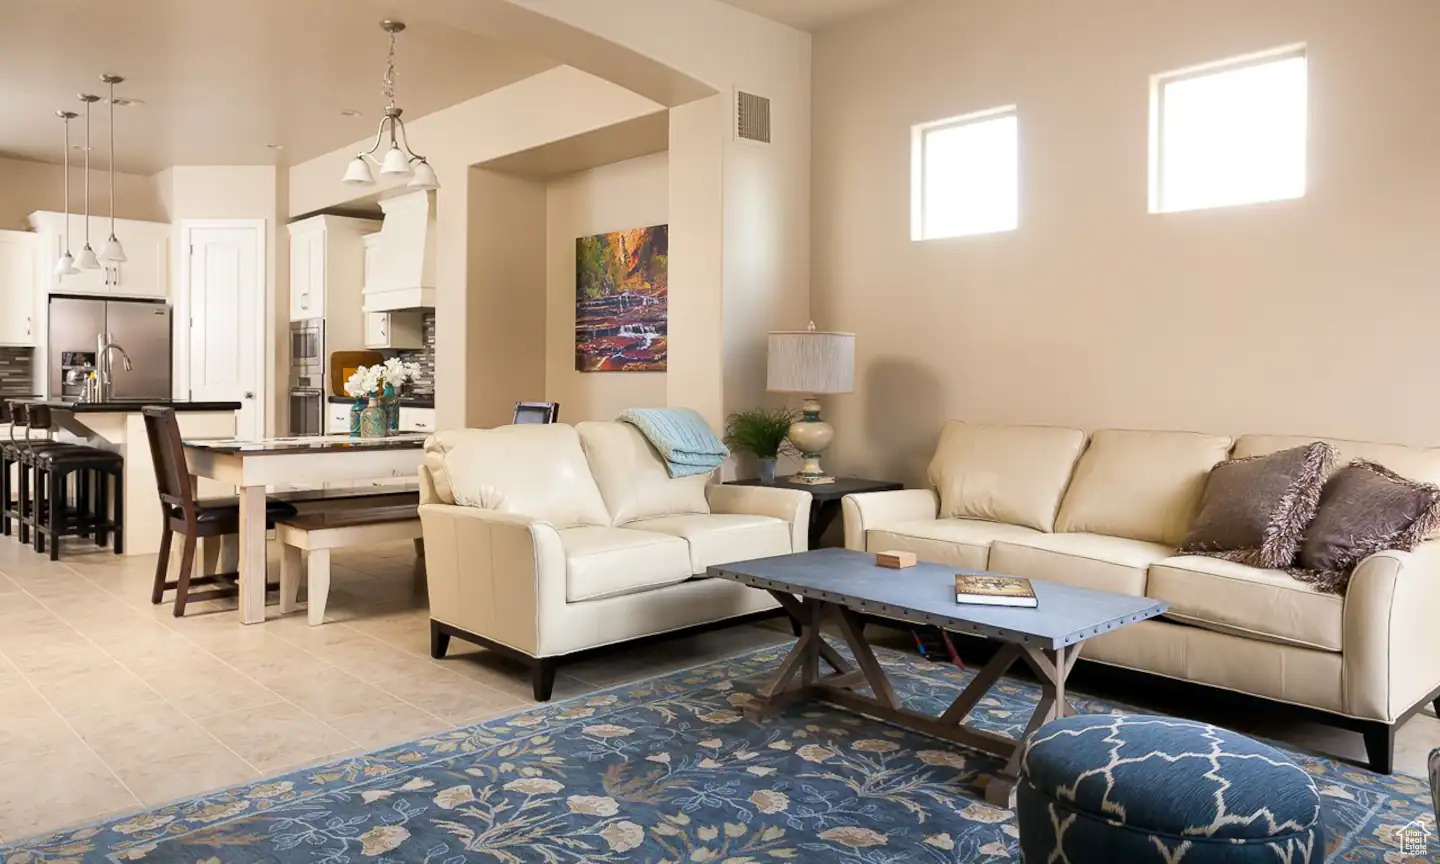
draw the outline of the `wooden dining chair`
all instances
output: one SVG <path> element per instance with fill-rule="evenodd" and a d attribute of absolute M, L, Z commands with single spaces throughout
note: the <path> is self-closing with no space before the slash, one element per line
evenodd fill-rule
<path fill-rule="evenodd" d="M 174 617 L 183 617 L 188 602 L 238 596 L 238 572 L 208 573 L 192 576 L 198 539 L 239 535 L 239 498 L 197 500 L 194 491 L 194 479 L 187 467 L 182 440 L 174 409 L 147 405 L 142 408 L 163 516 L 161 541 L 151 599 L 153 604 L 160 604 L 167 589 L 176 590 Z M 266 500 L 266 528 L 273 528 L 275 518 L 297 515 L 296 509 L 286 502 Z M 183 536 L 179 574 L 175 580 L 168 579 L 168 568 L 173 536 L 177 533 Z M 191 592 L 192 586 L 221 585 L 199 592 Z M 267 586 L 267 590 L 279 590 L 277 585 Z"/>
<path fill-rule="evenodd" d="M 514 424 L 552 424 L 558 422 L 559 412 L 559 402 L 516 402 L 512 422 Z"/>

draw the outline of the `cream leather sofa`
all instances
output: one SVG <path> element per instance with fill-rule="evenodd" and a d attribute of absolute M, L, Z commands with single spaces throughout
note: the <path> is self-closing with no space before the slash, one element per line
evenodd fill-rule
<path fill-rule="evenodd" d="M 432 656 L 442 658 L 452 635 L 513 656 L 531 665 L 535 699 L 549 699 L 556 660 L 595 647 L 759 613 L 770 614 L 777 605 L 768 594 L 726 580 L 703 578 L 707 566 L 806 550 L 810 495 L 792 490 L 714 485 L 708 475 L 670 479 L 660 456 L 633 425 L 612 422 L 589 422 L 576 425 L 525 425 L 441 432 L 427 440 L 420 501 L 430 605 Z"/>
<path fill-rule="evenodd" d="M 948 422 L 928 471 L 932 489 L 853 495 L 843 500 L 846 545 L 854 550 L 910 550 L 923 560 L 1151 597 L 1170 604 L 1165 617 L 1130 625 L 1085 643 L 1084 659 L 1290 703 L 1331 724 L 1362 731 L 1372 769 L 1390 773 L 1396 728 L 1430 700 L 1440 709 L 1440 540 L 1428 540 L 1413 552 L 1383 551 L 1361 562 L 1344 597 L 1320 593 L 1282 571 L 1259 569 L 1208 557 L 1175 554 L 1200 504 L 1209 469 L 1222 459 L 1269 453 L 1318 440 L 1301 436 L 1245 435 L 1237 439 L 1198 433 L 1102 430 L 1090 436 L 1071 428 L 986 426 Z M 1334 440 L 1341 466 L 1358 457 L 1374 460 L 1411 479 L 1440 484 L 1440 450 Z"/>

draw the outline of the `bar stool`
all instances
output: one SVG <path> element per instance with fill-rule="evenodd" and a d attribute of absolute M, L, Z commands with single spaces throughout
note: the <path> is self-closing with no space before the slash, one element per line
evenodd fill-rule
<path fill-rule="evenodd" d="M 34 549 L 43 554 L 48 541 L 51 561 L 59 560 L 59 542 L 62 537 L 89 537 L 102 547 L 109 543 L 113 532 L 113 552 L 123 555 L 123 457 L 113 451 L 91 446 L 65 443 L 31 452 L 26 459 L 34 470 L 35 492 L 29 525 L 34 534 Z M 29 429 L 50 430 L 51 418 L 48 406 L 33 404 L 28 405 Z"/>
<path fill-rule="evenodd" d="M 199 577 L 192 577 L 197 542 L 199 538 L 219 537 L 239 534 L 239 507 L 237 498 L 196 500 L 193 490 L 194 481 L 185 460 L 183 443 L 174 409 L 147 405 L 142 409 L 153 462 L 164 525 L 151 598 L 153 604 L 159 605 L 167 588 L 176 590 L 174 617 L 182 617 L 188 602 L 238 596 L 237 572 L 207 573 Z M 266 500 L 266 528 L 273 528 L 275 519 L 298 514 L 288 502 Z M 174 581 L 167 578 L 172 538 L 175 533 L 182 534 L 183 540 L 179 575 Z M 191 587 L 218 584 L 223 586 L 192 593 Z M 267 585 L 267 590 L 278 590 L 279 585 Z"/>
<path fill-rule="evenodd" d="M 41 423 L 31 418 L 32 404 L 21 400 L 10 400 L 4 404 L 6 420 L 10 423 L 9 438 L 0 456 L 4 461 L 4 486 L 0 499 L 4 502 L 3 525 L 5 535 L 11 533 L 11 521 L 17 523 L 20 543 L 30 543 L 34 523 L 39 485 L 32 482 L 36 456 L 52 450 L 75 448 L 80 445 L 56 441 L 48 437 L 33 438 L 31 433 L 39 429 L 48 436 L 49 422 L 48 411 Z M 12 464 L 17 470 L 16 481 L 12 490 L 9 475 Z M 24 439 L 17 439 L 14 432 L 18 427 L 25 430 Z"/>

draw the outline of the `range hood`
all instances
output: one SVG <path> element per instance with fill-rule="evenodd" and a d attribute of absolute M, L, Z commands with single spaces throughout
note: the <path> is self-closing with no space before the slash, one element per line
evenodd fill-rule
<path fill-rule="evenodd" d="M 428 309 L 434 308 L 436 226 L 434 192 L 421 190 L 380 201 L 385 216 L 375 249 L 373 271 L 364 293 L 364 312 Z"/>

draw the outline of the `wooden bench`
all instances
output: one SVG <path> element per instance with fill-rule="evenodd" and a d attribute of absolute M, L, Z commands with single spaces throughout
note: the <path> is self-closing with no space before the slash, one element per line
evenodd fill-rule
<path fill-rule="evenodd" d="M 415 504 L 397 505 L 307 513 L 276 520 L 275 529 L 283 550 L 280 586 L 280 610 L 282 614 L 296 611 L 303 554 L 308 575 L 308 620 L 311 627 L 323 623 L 330 582 L 330 559 L 332 550 L 351 546 L 370 545 L 408 539 L 416 542 L 417 554 L 423 556 L 421 521 Z"/>

